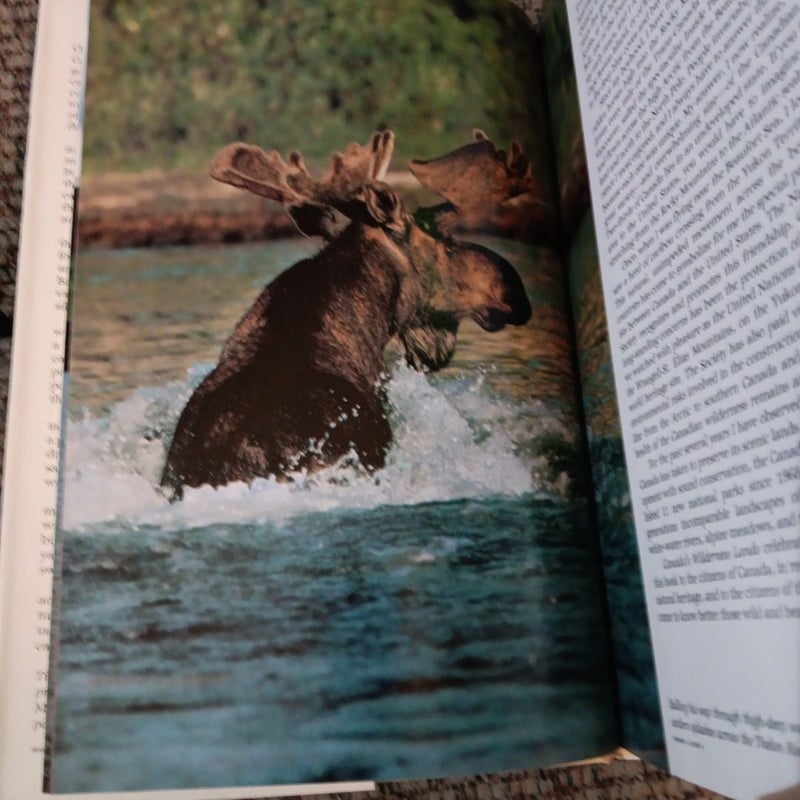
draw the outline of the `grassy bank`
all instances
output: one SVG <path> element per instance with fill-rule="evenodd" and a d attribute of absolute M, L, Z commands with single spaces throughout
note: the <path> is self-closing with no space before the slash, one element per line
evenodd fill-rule
<path fill-rule="evenodd" d="M 473 126 L 484 127 L 500 142 L 517 136 L 529 147 L 537 144 L 543 128 L 537 81 L 540 71 L 533 33 L 521 13 L 505 0 L 322 0 L 301 4 L 285 0 L 229 0 L 199 4 L 184 1 L 166 4 L 149 0 L 95 0 L 92 5 L 85 135 L 85 171 L 91 175 L 110 170 L 203 169 L 209 154 L 228 141 L 244 140 L 285 151 L 298 147 L 310 161 L 322 159 L 354 138 L 364 139 L 374 128 L 389 127 L 398 132 L 398 158 L 429 157 L 463 143 Z"/>

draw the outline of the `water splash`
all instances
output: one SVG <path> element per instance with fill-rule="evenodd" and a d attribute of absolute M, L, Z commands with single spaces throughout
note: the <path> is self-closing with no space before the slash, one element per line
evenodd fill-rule
<path fill-rule="evenodd" d="M 398 362 L 387 385 L 394 440 L 385 468 L 370 476 L 350 461 L 310 475 L 297 473 L 290 482 L 259 478 L 250 485 L 238 483 L 215 489 L 209 486 L 186 490 L 183 502 L 173 503 L 157 488 L 167 446 L 181 409 L 209 367 L 195 367 L 185 381 L 138 389 L 128 398 L 112 406 L 106 416 L 71 420 L 67 427 L 63 521 L 66 529 L 109 528 L 126 530 L 146 524 L 166 529 L 195 528 L 219 522 L 255 522 L 284 519 L 300 512 L 374 508 L 383 505 L 406 505 L 471 497 L 518 496 L 536 489 L 532 478 L 538 459 L 532 444 L 537 435 L 564 427 L 550 413 L 544 414 L 535 402 L 524 404 L 494 396 L 479 376 L 434 381 Z"/>

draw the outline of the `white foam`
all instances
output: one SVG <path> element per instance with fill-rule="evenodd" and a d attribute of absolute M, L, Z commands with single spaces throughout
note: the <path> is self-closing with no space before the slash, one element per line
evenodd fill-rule
<path fill-rule="evenodd" d="M 113 406 L 105 417 L 70 420 L 67 428 L 63 523 L 69 529 L 83 529 L 114 521 L 113 529 L 152 525 L 170 530 L 205 526 L 217 522 L 255 522 L 284 519 L 299 513 L 346 508 L 359 509 L 501 495 L 516 496 L 532 491 L 532 457 L 520 443 L 553 424 L 552 412 L 532 432 L 532 408 L 491 397 L 479 378 L 466 381 L 434 381 L 402 364 L 395 365 L 388 387 L 394 440 L 385 468 L 371 476 L 351 466 L 341 466 L 310 475 L 297 475 L 292 483 L 260 478 L 250 486 L 239 483 L 216 489 L 209 487 L 187 490 L 182 502 L 172 503 L 157 489 L 167 445 L 181 409 L 205 370 L 197 367 L 185 382 L 139 389 L 129 398 Z"/>

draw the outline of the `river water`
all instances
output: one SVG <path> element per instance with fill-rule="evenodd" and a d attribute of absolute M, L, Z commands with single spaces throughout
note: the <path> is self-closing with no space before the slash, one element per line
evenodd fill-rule
<path fill-rule="evenodd" d="M 433 777 L 527 768 L 601 752 L 617 744 L 596 549 L 583 502 L 575 493 L 575 435 L 571 369 L 559 279 L 546 254 L 509 242 L 502 249 L 523 276 L 535 311 L 529 326 L 488 334 L 465 322 L 453 364 L 435 376 L 416 373 L 390 354 L 388 391 L 394 442 L 385 468 L 372 476 L 347 466 L 281 483 L 269 481 L 187 491 L 184 501 L 171 504 L 156 488 L 171 430 L 190 392 L 212 366 L 227 333 L 264 283 L 313 247 L 304 241 L 235 247 L 93 252 L 80 257 L 76 290 L 60 532 L 61 564 L 51 769 L 53 790 L 63 792 Z"/>

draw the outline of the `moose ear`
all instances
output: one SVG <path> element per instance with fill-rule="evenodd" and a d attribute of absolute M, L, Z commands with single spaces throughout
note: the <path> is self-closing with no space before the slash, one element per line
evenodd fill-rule
<path fill-rule="evenodd" d="M 364 185 L 363 196 L 369 218 L 378 226 L 401 232 L 404 228 L 405 212 L 398 196 L 388 185 L 376 182 Z"/>

